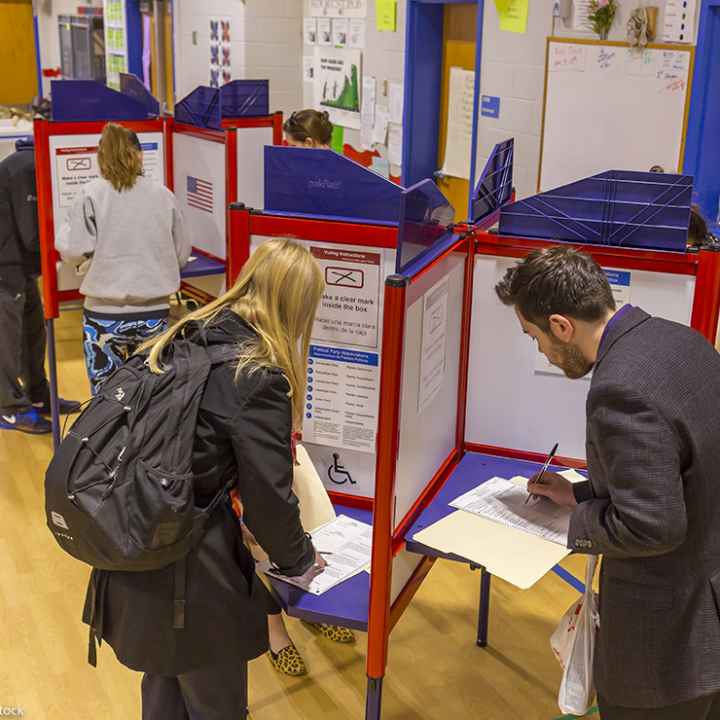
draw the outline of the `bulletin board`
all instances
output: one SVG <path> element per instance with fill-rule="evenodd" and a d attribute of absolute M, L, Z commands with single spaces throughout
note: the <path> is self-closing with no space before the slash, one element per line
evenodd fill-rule
<path fill-rule="evenodd" d="M 627 43 L 550 37 L 547 42 L 544 102 L 538 187 L 542 192 L 612 168 L 645 171 L 658 164 L 667 172 L 682 171 L 685 139 L 693 73 L 694 49 L 685 45 L 650 45 L 642 52 L 631 50 Z"/>

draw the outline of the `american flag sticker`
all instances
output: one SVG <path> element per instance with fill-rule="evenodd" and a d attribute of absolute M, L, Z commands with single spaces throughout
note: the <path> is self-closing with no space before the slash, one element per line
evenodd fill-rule
<path fill-rule="evenodd" d="M 187 176 L 187 204 L 190 206 L 206 212 L 213 213 L 213 186 L 211 182 L 191 176 Z"/>

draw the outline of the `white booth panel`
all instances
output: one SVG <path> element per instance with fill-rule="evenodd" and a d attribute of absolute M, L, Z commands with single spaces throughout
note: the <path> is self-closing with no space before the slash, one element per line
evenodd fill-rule
<path fill-rule="evenodd" d="M 395 489 L 396 500 L 394 525 L 398 524 L 411 508 L 456 445 L 456 436 L 465 261 L 465 255 L 450 255 L 438 267 L 442 272 L 434 271 L 420 278 L 412 292 L 418 296 L 406 310 L 400 414 L 400 438 Z"/>
<path fill-rule="evenodd" d="M 264 147 L 273 144 L 273 127 L 260 127 L 258 128 L 237 128 L 237 182 L 238 186 L 237 201 L 252 209 L 264 209 Z"/>
<path fill-rule="evenodd" d="M 585 459 L 585 402 L 590 383 L 590 377 L 571 381 L 563 375 L 542 371 L 535 342 L 522 333 L 514 311 L 500 302 L 495 293 L 495 285 L 516 260 L 477 255 L 475 268 L 466 432 L 466 442 L 547 454 L 558 441 L 558 455 Z M 695 283 L 695 277 L 633 270 L 630 274 L 629 302 L 652 314 L 690 325 Z"/>
<path fill-rule="evenodd" d="M 227 208 L 226 185 L 226 147 L 224 143 L 220 143 L 176 132 L 173 139 L 173 165 L 175 194 L 194 247 L 222 260 L 226 259 L 226 220 Z"/>

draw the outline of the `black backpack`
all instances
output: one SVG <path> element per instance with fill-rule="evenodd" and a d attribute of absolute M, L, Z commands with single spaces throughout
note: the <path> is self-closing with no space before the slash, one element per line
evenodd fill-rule
<path fill-rule="evenodd" d="M 174 628 L 184 628 L 184 557 L 202 539 L 209 516 L 227 498 L 232 482 L 220 490 L 206 508 L 195 507 L 192 459 L 198 409 L 211 366 L 230 360 L 231 345 L 206 347 L 191 340 L 175 338 L 162 361 L 167 370 L 162 374 L 152 373 L 143 356 L 133 356 L 105 381 L 99 394 L 93 398 L 62 441 L 47 470 L 45 479 L 46 523 L 63 550 L 96 569 L 112 571 L 155 571 L 176 562 L 176 582 L 179 576 L 183 586 L 175 591 Z"/>

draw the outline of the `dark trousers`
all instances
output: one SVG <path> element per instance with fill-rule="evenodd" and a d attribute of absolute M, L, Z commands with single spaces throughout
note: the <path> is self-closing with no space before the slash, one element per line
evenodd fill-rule
<path fill-rule="evenodd" d="M 177 676 L 144 675 L 141 688 L 142 700 L 142 720 L 247 720 L 247 662 L 239 661 L 235 663 L 194 671 Z"/>
<path fill-rule="evenodd" d="M 612 706 L 605 702 L 602 697 L 597 698 L 602 720 L 720 720 L 720 693 L 716 693 L 675 705 L 650 709 L 641 709 Z"/>
<path fill-rule="evenodd" d="M 0 278 L 0 410 L 16 411 L 26 409 L 34 402 L 46 402 L 49 398 L 49 390 L 44 367 L 46 344 L 46 336 L 42 304 L 35 278 L 26 277 L 14 278 L 5 275 Z"/>

